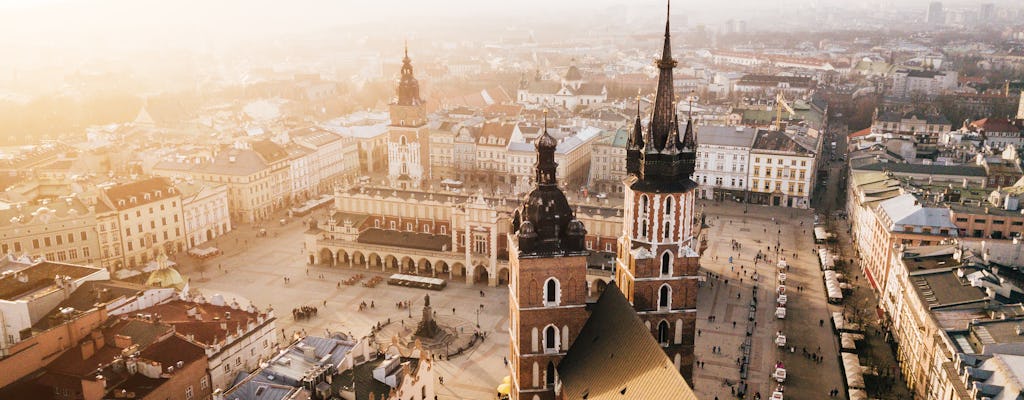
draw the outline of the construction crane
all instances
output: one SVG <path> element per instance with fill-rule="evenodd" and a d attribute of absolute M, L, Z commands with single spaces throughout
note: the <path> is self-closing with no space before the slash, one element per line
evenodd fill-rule
<path fill-rule="evenodd" d="M 781 123 L 783 107 L 789 113 L 790 117 L 795 117 L 796 113 L 795 112 L 785 99 L 783 93 L 779 91 L 776 97 L 776 116 L 774 124 L 774 130 L 779 131 L 781 130 Z"/>

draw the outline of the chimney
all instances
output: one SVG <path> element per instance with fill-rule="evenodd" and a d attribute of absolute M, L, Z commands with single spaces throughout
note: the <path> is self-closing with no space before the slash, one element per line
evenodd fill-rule
<path fill-rule="evenodd" d="M 102 349 L 105 345 L 105 339 L 104 335 L 100 332 L 98 331 L 94 331 L 91 335 L 92 339 L 95 343 L 95 348 L 98 349 Z"/>
<path fill-rule="evenodd" d="M 125 348 L 129 347 L 133 344 L 132 340 L 133 339 L 129 336 L 118 334 L 114 334 L 114 346 L 118 348 Z"/>
<path fill-rule="evenodd" d="M 95 353 L 95 343 L 91 340 L 86 340 L 82 342 L 80 347 L 81 351 L 82 359 L 85 360 L 91 358 Z"/>

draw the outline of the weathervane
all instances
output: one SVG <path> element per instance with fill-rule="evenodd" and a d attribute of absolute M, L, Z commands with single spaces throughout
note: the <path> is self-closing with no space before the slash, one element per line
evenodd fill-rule
<path fill-rule="evenodd" d="M 699 100 L 699 97 L 694 94 L 694 91 L 691 90 L 690 95 L 686 97 L 686 101 L 688 102 L 688 119 L 691 119 L 693 103 Z"/>

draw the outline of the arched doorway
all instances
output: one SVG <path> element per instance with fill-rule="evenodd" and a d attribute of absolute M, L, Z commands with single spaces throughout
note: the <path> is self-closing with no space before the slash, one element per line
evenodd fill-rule
<path fill-rule="evenodd" d="M 406 256 L 402 258 L 400 264 L 400 272 L 405 273 L 414 274 L 416 269 L 415 262 L 412 258 Z"/>
<path fill-rule="evenodd" d="M 433 269 L 434 275 L 440 273 L 442 274 L 449 273 L 450 268 L 445 261 L 441 260 L 437 260 L 433 265 Z"/>
<path fill-rule="evenodd" d="M 382 269 L 397 269 L 398 267 L 398 262 L 397 258 L 391 255 L 388 255 L 384 257 L 384 264 Z"/>
<path fill-rule="evenodd" d="M 504 267 L 499 270 L 497 277 L 498 275 L 498 284 L 501 285 L 507 285 L 509 282 L 509 269 Z"/>
<path fill-rule="evenodd" d="M 486 266 L 482 265 L 477 265 L 474 269 L 474 283 L 478 283 L 489 284 L 489 274 Z"/>
<path fill-rule="evenodd" d="M 353 266 L 362 266 L 365 262 L 365 258 L 362 253 L 356 251 L 351 254 L 351 258 Z"/>
<path fill-rule="evenodd" d="M 461 263 L 456 262 L 452 265 L 451 272 L 452 279 L 458 279 L 465 282 L 466 276 L 466 270 L 465 266 Z"/>
<path fill-rule="evenodd" d="M 336 265 L 348 265 L 349 261 L 349 256 L 347 252 L 342 249 L 338 249 L 336 253 L 336 257 L 337 263 Z"/>
<path fill-rule="evenodd" d="M 212 240 L 214 237 L 213 231 L 209 229 L 207 229 L 206 232 L 206 240 Z"/>
<path fill-rule="evenodd" d="M 417 269 L 417 273 L 425 275 L 432 275 L 433 270 L 432 263 L 428 260 L 424 258 L 419 260 L 416 265 Z"/>
<path fill-rule="evenodd" d="M 324 248 L 319 251 L 319 260 L 321 265 L 326 265 L 328 266 L 333 265 L 334 259 L 334 255 L 330 249 Z"/>
<path fill-rule="evenodd" d="M 378 254 L 374 253 L 370 253 L 367 258 L 368 263 L 367 266 L 368 268 L 373 267 L 378 267 L 382 265 L 382 260 L 380 256 Z"/>

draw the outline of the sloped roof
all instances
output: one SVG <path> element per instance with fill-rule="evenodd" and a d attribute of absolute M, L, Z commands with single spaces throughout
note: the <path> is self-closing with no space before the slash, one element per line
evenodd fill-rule
<path fill-rule="evenodd" d="M 166 177 L 154 177 L 112 187 L 105 190 L 105 194 L 118 209 L 125 209 L 132 208 L 155 201 L 161 200 L 163 195 L 174 196 L 174 187 Z M 125 205 L 120 205 L 118 200 L 125 200 Z M 137 199 L 133 204 L 129 199 L 133 197 Z M 161 196 L 157 196 L 157 192 L 160 192 Z M 146 199 L 146 194 L 151 195 Z"/>
<path fill-rule="evenodd" d="M 752 149 L 759 150 L 777 151 L 804 154 L 812 153 L 814 149 L 805 147 L 804 145 L 787 134 L 783 132 L 772 130 L 759 130 Z"/>
<path fill-rule="evenodd" d="M 616 285 L 609 285 L 594 306 L 589 318 L 558 367 L 564 398 L 597 400 L 608 399 L 622 400 L 627 399 L 696 400 L 696 396 L 631 306 Z"/>
<path fill-rule="evenodd" d="M 711 125 L 695 127 L 699 138 L 698 145 L 712 145 L 729 146 L 745 148 L 749 148 L 753 146 L 754 141 L 757 131 L 755 128 L 747 127 L 742 127 Z"/>
<path fill-rule="evenodd" d="M 1013 124 L 1011 121 L 1005 118 L 993 118 L 989 117 L 971 122 L 971 126 L 980 129 L 982 129 L 987 132 L 1021 132 L 1022 128 Z"/>
<path fill-rule="evenodd" d="M 916 197 L 911 194 L 903 194 L 884 201 L 879 204 L 879 209 L 887 215 L 892 222 L 888 228 L 898 230 L 902 226 L 906 226 L 919 227 L 923 226 L 934 227 L 941 227 L 955 229 L 957 228 L 951 221 L 949 208 L 927 207 L 922 207 Z"/>
<path fill-rule="evenodd" d="M 567 71 L 565 78 L 566 81 L 579 81 L 583 80 L 582 74 L 576 66 L 572 64 Z"/>

